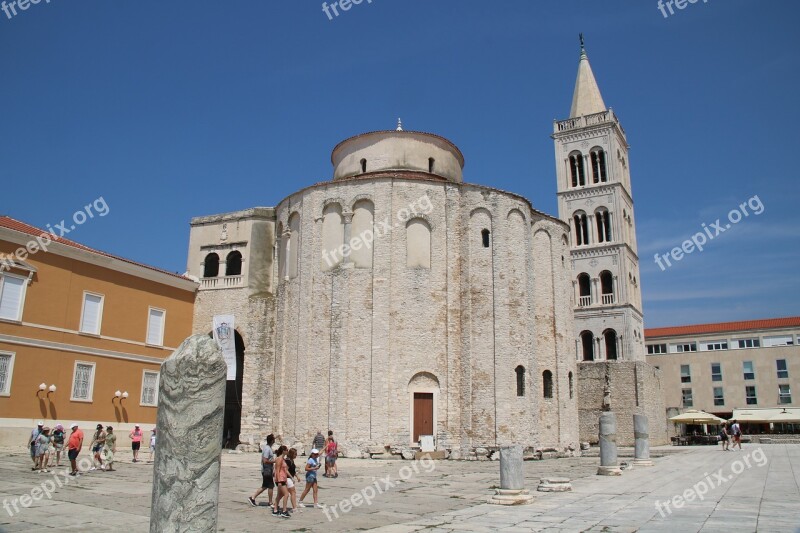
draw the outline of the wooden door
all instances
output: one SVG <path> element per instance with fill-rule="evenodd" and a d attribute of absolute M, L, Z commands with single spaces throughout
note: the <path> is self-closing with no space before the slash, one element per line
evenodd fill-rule
<path fill-rule="evenodd" d="M 413 441 L 419 441 L 419 435 L 434 435 L 433 426 L 433 393 L 414 393 L 413 420 Z"/>

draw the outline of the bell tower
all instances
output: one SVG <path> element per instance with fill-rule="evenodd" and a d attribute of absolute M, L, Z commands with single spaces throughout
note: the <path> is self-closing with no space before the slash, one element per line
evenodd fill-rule
<path fill-rule="evenodd" d="M 645 361 L 641 291 L 628 154 L 629 146 L 623 129 L 612 109 L 606 107 L 591 67 L 581 34 L 580 58 L 569 119 L 554 121 L 554 134 L 559 218 L 570 225 L 571 235 L 570 250 L 575 327 L 575 341 L 576 355 L 579 361 Z"/>

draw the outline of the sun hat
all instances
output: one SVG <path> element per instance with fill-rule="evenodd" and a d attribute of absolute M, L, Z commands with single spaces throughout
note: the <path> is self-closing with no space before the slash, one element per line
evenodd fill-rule
<path fill-rule="evenodd" d="M 312 449 L 310 453 L 313 454 L 319 454 L 319 450 L 315 448 L 313 449 Z"/>
<path fill-rule="evenodd" d="M 62 423 L 61 425 L 60 423 L 55 426 L 55 429 L 59 430 L 63 430 L 64 429 Z"/>
<path fill-rule="evenodd" d="M 73 423 L 70 427 L 72 429 L 79 427 L 77 423 Z"/>
<path fill-rule="evenodd" d="M 50 428 L 48 427 L 43 427 L 43 430 L 41 431 L 45 432 L 49 432 L 50 430 Z"/>
<path fill-rule="evenodd" d="M 103 427 L 103 425 L 99 423 L 98 423 L 96 427 L 98 429 L 102 429 Z"/>
<path fill-rule="evenodd" d="M 139 424 L 135 424 L 135 428 L 139 428 L 141 426 Z"/>
<path fill-rule="evenodd" d="M 39 421 L 37 424 L 37 426 L 44 426 L 44 422 L 43 421 Z"/>

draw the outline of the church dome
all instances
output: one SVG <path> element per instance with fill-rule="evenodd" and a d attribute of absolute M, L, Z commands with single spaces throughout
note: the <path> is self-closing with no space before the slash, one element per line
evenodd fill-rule
<path fill-rule="evenodd" d="M 331 160 L 334 167 L 334 180 L 341 180 L 370 173 L 390 171 L 408 171 L 428 173 L 451 182 L 461 183 L 464 160 L 462 153 L 452 142 L 440 136 L 424 132 L 404 131 L 399 125 L 397 130 L 379 131 L 361 134 L 344 140 L 333 149 Z"/>

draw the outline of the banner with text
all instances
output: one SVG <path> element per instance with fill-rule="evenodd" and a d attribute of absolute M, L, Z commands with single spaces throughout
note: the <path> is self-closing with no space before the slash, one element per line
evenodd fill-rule
<path fill-rule="evenodd" d="M 237 371 L 236 362 L 235 336 L 234 331 L 235 324 L 233 315 L 215 315 L 213 318 L 213 337 L 220 348 L 227 365 L 227 380 L 235 380 Z"/>

